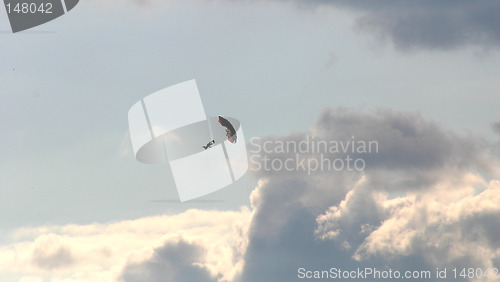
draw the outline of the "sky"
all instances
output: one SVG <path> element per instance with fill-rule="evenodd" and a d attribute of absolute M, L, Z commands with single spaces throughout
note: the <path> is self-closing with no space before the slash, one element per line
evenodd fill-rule
<path fill-rule="evenodd" d="M 0 12 L 0 141 L 0 281 L 42 282 L 71 281 L 308 281 L 300 274 L 371 268 L 386 271 L 431 271 L 430 281 L 438 281 L 436 270 L 447 269 L 447 280 L 486 281 L 485 277 L 452 278 L 453 270 L 500 268 L 500 147 L 499 85 L 500 4 L 494 1 L 359 1 L 325 0 L 306 1 L 152 0 L 87 0 L 56 20 L 13 35 L 5 12 Z M 135 159 L 128 130 L 127 111 L 140 99 L 163 88 L 195 78 L 208 117 L 220 114 L 238 119 L 244 129 L 251 168 L 244 177 L 228 187 L 195 200 L 180 203 L 170 166 L 142 164 Z M 375 141 L 377 150 L 363 151 L 362 142 Z M 359 160 L 357 169 L 348 169 L 346 159 Z M 310 144 L 304 151 L 282 144 Z M 324 149 L 312 150 L 312 143 L 325 145 Z"/>

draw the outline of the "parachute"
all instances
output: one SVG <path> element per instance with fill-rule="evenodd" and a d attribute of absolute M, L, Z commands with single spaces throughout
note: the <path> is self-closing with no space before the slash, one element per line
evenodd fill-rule
<path fill-rule="evenodd" d="M 220 119 L 218 120 L 221 125 L 221 126 L 225 127 L 226 133 L 226 135 L 231 143 L 236 143 L 237 139 L 236 132 L 234 126 L 225 118 L 219 115 L 218 118 Z"/>

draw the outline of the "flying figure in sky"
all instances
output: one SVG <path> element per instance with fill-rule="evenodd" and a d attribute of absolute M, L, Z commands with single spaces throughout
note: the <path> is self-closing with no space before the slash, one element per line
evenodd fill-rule
<path fill-rule="evenodd" d="M 222 116 L 218 115 L 218 121 L 221 126 L 225 129 L 226 136 L 231 143 L 236 143 L 237 139 L 236 131 L 234 127 L 230 122 L 230 121 Z M 206 145 L 202 147 L 206 150 L 210 148 L 215 144 L 215 140 L 211 140 L 211 141 L 206 144 Z"/>
<path fill-rule="evenodd" d="M 209 148 L 211 148 L 211 147 L 215 142 L 215 140 L 211 140 L 213 141 L 209 141 L 205 146 L 201 146 L 206 150 Z"/>
<path fill-rule="evenodd" d="M 219 115 L 219 120 L 218 120 L 221 125 L 221 126 L 225 127 L 226 135 L 229 141 L 234 144 L 237 140 L 236 131 L 233 125 L 225 118 Z"/>

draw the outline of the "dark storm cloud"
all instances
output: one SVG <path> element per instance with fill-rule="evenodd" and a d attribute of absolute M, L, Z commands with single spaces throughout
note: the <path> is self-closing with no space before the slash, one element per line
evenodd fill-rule
<path fill-rule="evenodd" d="M 138 263 L 131 263 L 126 266 L 120 278 L 127 282 L 137 282 L 148 281 L 153 282 L 176 281 L 217 281 L 211 276 L 208 271 L 196 264 L 200 262 L 201 258 L 204 254 L 204 250 L 198 246 L 183 241 L 176 243 L 167 243 L 162 247 L 155 250 L 155 255 L 148 260 Z"/>
<path fill-rule="evenodd" d="M 299 0 L 300 5 L 330 5 L 334 7 L 350 9 L 361 13 L 356 22 L 356 27 L 362 31 L 391 39 L 397 48 L 404 49 L 424 48 L 429 49 L 451 49 L 468 45 L 476 45 L 486 47 L 497 47 L 500 42 L 500 2 L 496 1 L 468 1 L 464 0 L 454 1 L 450 0 L 438 1 L 425 0 L 421 1 L 401 1 L 391 0 L 373 1 L 319 0 L 313 1 Z"/>

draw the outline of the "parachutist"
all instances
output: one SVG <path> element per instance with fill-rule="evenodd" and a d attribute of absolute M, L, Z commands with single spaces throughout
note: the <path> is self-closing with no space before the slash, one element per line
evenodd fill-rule
<path fill-rule="evenodd" d="M 206 150 L 209 148 L 211 148 L 211 147 L 215 142 L 215 140 L 211 140 L 213 141 L 209 141 L 205 146 L 201 146 Z"/>
<path fill-rule="evenodd" d="M 219 117 L 219 122 L 224 128 L 225 126 L 226 135 L 231 143 L 236 143 L 237 138 L 236 133 L 236 131 L 233 125 L 225 118 L 221 116 L 217 116 Z"/>

